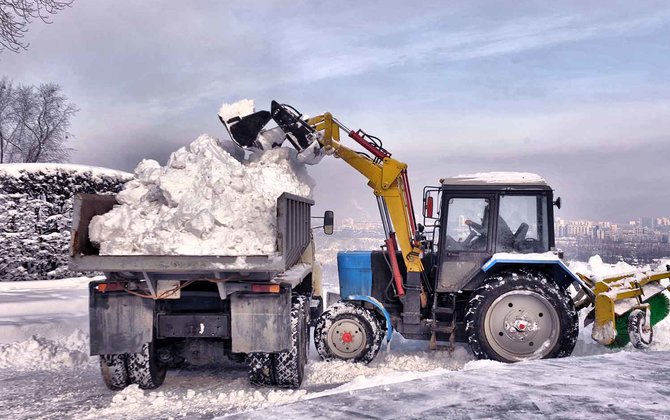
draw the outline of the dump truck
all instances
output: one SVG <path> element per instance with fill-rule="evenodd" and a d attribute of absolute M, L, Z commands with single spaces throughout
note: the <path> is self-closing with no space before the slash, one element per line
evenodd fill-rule
<path fill-rule="evenodd" d="M 104 272 L 104 279 L 91 282 L 89 287 L 90 355 L 99 355 L 102 378 L 110 389 L 119 390 L 136 383 L 143 389 L 152 389 L 161 385 L 169 368 L 185 365 L 198 366 L 216 363 L 226 357 L 247 362 L 249 379 L 252 384 L 296 388 L 301 384 L 307 357 L 310 321 L 318 316 L 322 309 L 320 267 L 315 260 L 311 224 L 312 200 L 285 192 L 276 201 L 276 252 L 271 255 L 217 256 L 182 255 L 100 255 L 99 250 L 89 239 L 89 223 L 93 217 L 110 211 L 117 202 L 114 195 L 80 195 L 75 198 L 72 229 L 70 269 L 81 272 Z M 324 214 L 324 231 L 332 233 L 332 211 Z"/>
<path fill-rule="evenodd" d="M 432 348 L 452 348 L 456 341 L 468 342 L 476 357 L 506 362 L 569 356 L 573 350 L 580 329 L 578 311 L 589 307 L 586 323 L 593 323 L 592 338 L 603 345 L 621 345 L 628 341 L 638 348 L 650 347 L 653 335 L 653 324 L 668 315 L 667 280 L 670 276 L 670 267 L 652 272 L 636 272 L 605 278 L 590 277 L 573 273 L 566 265 L 554 239 L 554 208 L 560 208 L 561 203 L 545 180 L 534 174 L 498 173 L 441 179 L 440 185 L 424 187 L 422 208 L 423 224 L 417 223 L 406 163 L 399 161 L 385 148 L 381 139 L 360 129 L 351 130 L 329 112 L 307 118 L 292 106 L 273 101 L 270 109 L 223 121 L 233 139 L 242 147 L 266 148 L 279 146 L 286 139 L 306 161 L 317 162 L 325 155 L 332 155 L 363 176 L 376 197 L 385 239 L 380 249 L 337 253 L 340 297 L 324 311 L 315 324 L 314 343 L 322 358 L 366 362 L 373 360 L 385 339 L 389 343 L 395 330 L 407 338 L 428 340 Z M 347 136 L 358 150 L 344 143 Z M 272 120 L 277 125 L 265 127 Z"/>

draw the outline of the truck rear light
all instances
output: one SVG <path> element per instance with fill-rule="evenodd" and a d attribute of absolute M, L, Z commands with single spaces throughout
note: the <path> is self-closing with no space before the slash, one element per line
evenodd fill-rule
<path fill-rule="evenodd" d="M 102 293 L 117 291 L 121 291 L 126 289 L 125 284 L 121 283 L 117 283 L 115 282 L 113 283 L 101 283 L 96 286 L 96 290 Z"/>
<path fill-rule="evenodd" d="M 252 292 L 265 293 L 279 293 L 280 291 L 280 285 L 278 284 L 252 284 L 251 289 Z"/>

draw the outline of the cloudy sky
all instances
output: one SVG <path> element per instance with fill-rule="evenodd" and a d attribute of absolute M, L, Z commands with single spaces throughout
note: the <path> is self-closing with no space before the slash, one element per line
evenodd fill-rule
<path fill-rule="evenodd" d="M 351 128 L 359 127 L 382 138 L 395 157 L 408 163 L 417 201 L 424 185 L 435 185 L 440 177 L 463 173 L 506 170 L 536 172 L 545 176 L 564 201 L 561 217 L 622 220 L 646 216 L 670 216 L 670 6 L 667 2 L 593 1 L 559 2 L 474 2 L 340 1 L 336 2 L 202 1 L 161 1 L 75 0 L 74 6 L 55 17 L 53 25 L 33 24 L 27 37 L 31 45 L 27 53 L 0 53 L 0 73 L 20 83 L 58 82 L 81 110 L 73 122 L 72 162 L 131 170 L 142 157 L 164 161 L 169 153 L 205 132 L 221 138 L 227 137 L 215 114 L 222 103 L 244 98 L 255 98 L 258 108 L 268 108 L 272 99 L 291 104 L 309 115 L 330 111 Z M 339 216 L 375 220 L 376 205 L 362 179 L 339 161 L 328 159 L 310 170 L 317 181 L 317 209 L 334 208 Z"/>

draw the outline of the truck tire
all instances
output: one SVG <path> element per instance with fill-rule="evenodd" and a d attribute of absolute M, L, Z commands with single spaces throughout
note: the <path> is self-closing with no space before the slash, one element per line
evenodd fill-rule
<path fill-rule="evenodd" d="M 507 272 L 487 279 L 486 283 L 473 293 L 466 310 L 466 332 L 471 349 L 478 359 L 489 359 L 504 362 L 514 362 L 533 359 L 565 357 L 570 355 L 575 346 L 579 329 L 577 312 L 571 298 L 556 284 L 540 273 L 526 270 L 520 270 L 513 272 Z"/>
<path fill-rule="evenodd" d="M 274 385 L 275 381 L 274 376 L 274 368 L 271 354 L 267 353 L 254 352 L 247 354 L 248 375 L 250 384 L 254 386 L 269 386 Z"/>
<path fill-rule="evenodd" d="M 142 348 L 142 352 L 129 354 L 127 362 L 129 378 L 131 383 L 137 384 L 142 389 L 154 389 L 162 385 L 166 375 L 167 367 L 159 362 L 154 348 L 153 343 L 145 343 Z"/>
<path fill-rule="evenodd" d="M 314 341 L 316 349 L 322 359 L 327 360 L 337 359 L 365 363 L 372 361 L 379 351 L 384 335 L 384 330 L 376 314 L 365 308 L 350 302 L 338 302 L 327 309 L 317 320 L 314 332 Z"/>
<path fill-rule="evenodd" d="M 275 384 L 280 387 L 291 388 L 299 388 L 302 383 L 304 376 L 304 369 L 307 361 L 309 326 L 309 299 L 305 296 L 299 295 L 295 295 L 292 300 L 291 317 L 291 347 L 288 351 L 272 354 L 275 377 Z"/>
<path fill-rule="evenodd" d="M 127 366 L 127 354 L 115 354 L 113 355 L 100 355 L 100 367 L 103 380 L 106 386 L 111 390 L 123 390 L 129 383 L 129 378 Z"/>

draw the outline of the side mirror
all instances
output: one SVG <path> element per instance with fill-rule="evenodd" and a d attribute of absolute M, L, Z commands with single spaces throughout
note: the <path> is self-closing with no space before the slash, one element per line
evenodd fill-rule
<path fill-rule="evenodd" d="M 562 202 L 561 197 L 559 197 L 552 203 L 559 209 L 561 209 Z"/>
<path fill-rule="evenodd" d="M 434 205 L 433 196 L 429 196 L 426 198 L 425 209 L 425 213 L 426 217 L 431 218 L 433 217 L 433 207 Z"/>
<path fill-rule="evenodd" d="M 334 226 L 334 212 L 329 210 L 324 212 L 324 221 L 323 230 L 326 235 L 331 235 L 333 234 Z"/>

